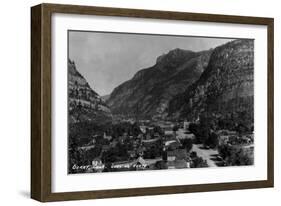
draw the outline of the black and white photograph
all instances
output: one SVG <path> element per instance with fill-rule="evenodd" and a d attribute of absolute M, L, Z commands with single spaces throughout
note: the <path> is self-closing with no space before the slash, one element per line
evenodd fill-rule
<path fill-rule="evenodd" d="M 121 33 L 112 32 L 68 30 L 68 95 L 68 174 L 133 171 L 200 168 L 250 166 L 254 166 L 254 39 L 246 39 L 200 36 L 183 36 L 159 34 Z"/>

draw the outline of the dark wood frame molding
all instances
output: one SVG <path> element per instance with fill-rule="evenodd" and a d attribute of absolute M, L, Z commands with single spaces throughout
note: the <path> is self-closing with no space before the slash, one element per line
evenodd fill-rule
<path fill-rule="evenodd" d="M 70 5 L 48 4 L 41 4 L 31 8 L 31 197 L 42 202 L 102 198 L 133 196 L 197 192 L 258 188 L 273 187 L 274 181 L 274 105 L 274 84 L 273 80 L 274 74 L 273 70 L 274 24 L 274 19 L 269 18 L 237 16 L 206 14 L 160 11 L 99 7 Z M 267 67 L 268 83 L 268 134 L 267 138 L 268 142 L 267 154 L 268 158 L 267 173 L 267 180 L 261 181 L 234 182 L 228 183 L 205 184 L 195 185 L 171 186 L 143 188 L 90 191 L 58 193 L 52 193 L 51 188 L 51 118 L 51 49 L 51 17 L 53 13 L 61 13 L 87 15 L 117 16 L 124 17 L 153 18 L 159 19 L 181 20 L 211 22 L 236 23 L 242 24 L 263 25 L 267 26 L 268 36 L 268 63 Z"/>

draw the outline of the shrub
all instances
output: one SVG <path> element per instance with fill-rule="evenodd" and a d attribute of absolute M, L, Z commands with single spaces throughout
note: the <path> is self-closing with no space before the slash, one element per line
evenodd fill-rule
<path fill-rule="evenodd" d="M 211 148 L 215 148 L 217 147 L 219 143 L 219 139 L 218 135 L 214 132 L 212 132 L 209 136 L 207 140 L 206 145 L 210 146 Z"/>

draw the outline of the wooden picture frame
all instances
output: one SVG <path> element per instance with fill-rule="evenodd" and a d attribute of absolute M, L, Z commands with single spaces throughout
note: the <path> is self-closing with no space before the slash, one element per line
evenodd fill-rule
<path fill-rule="evenodd" d="M 99 7 L 71 5 L 45 4 L 41 4 L 31 8 L 31 198 L 44 202 L 104 198 L 168 194 L 198 192 L 227 190 L 259 188 L 273 187 L 274 181 L 274 144 L 273 140 L 274 132 L 274 81 L 273 71 L 274 21 L 272 18 L 250 17 L 207 14 L 177 12 L 144 10 Z M 58 13 L 84 15 L 92 15 L 122 17 L 133 17 L 137 18 L 178 20 L 200 22 L 214 22 L 239 24 L 262 25 L 267 26 L 267 80 L 268 93 L 267 100 L 268 105 L 267 128 L 267 179 L 259 181 L 250 181 L 207 184 L 181 185 L 175 185 L 156 187 L 125 189 L 118 189 L 87 191 L 71 192 L 53 193 L 51 187 L 52 183 L 51 140 L 51 128 L 52 114 L 51 101 L 52 97 L 51 90 L 51 50 L 52 46 L 51 41 L 51 17 L 54 13 Z"/>

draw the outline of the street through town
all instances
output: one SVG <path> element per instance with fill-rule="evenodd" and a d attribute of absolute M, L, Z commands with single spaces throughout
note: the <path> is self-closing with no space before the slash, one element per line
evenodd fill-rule
<path fill-rule="evenodd" d="M 218 156 L 218 152 L 217 150 L 209 149 L 204 149 L 202 144 L 193 144 L 192 150 L 190 150 L 196 152 L 198 156 L 204 158 L 202 159 L 206 160 L 209 167 L 217 167 L 217 166 L 214 160 L 212 160 L 213 157 L 214 159 L 217 154 Z"/>

